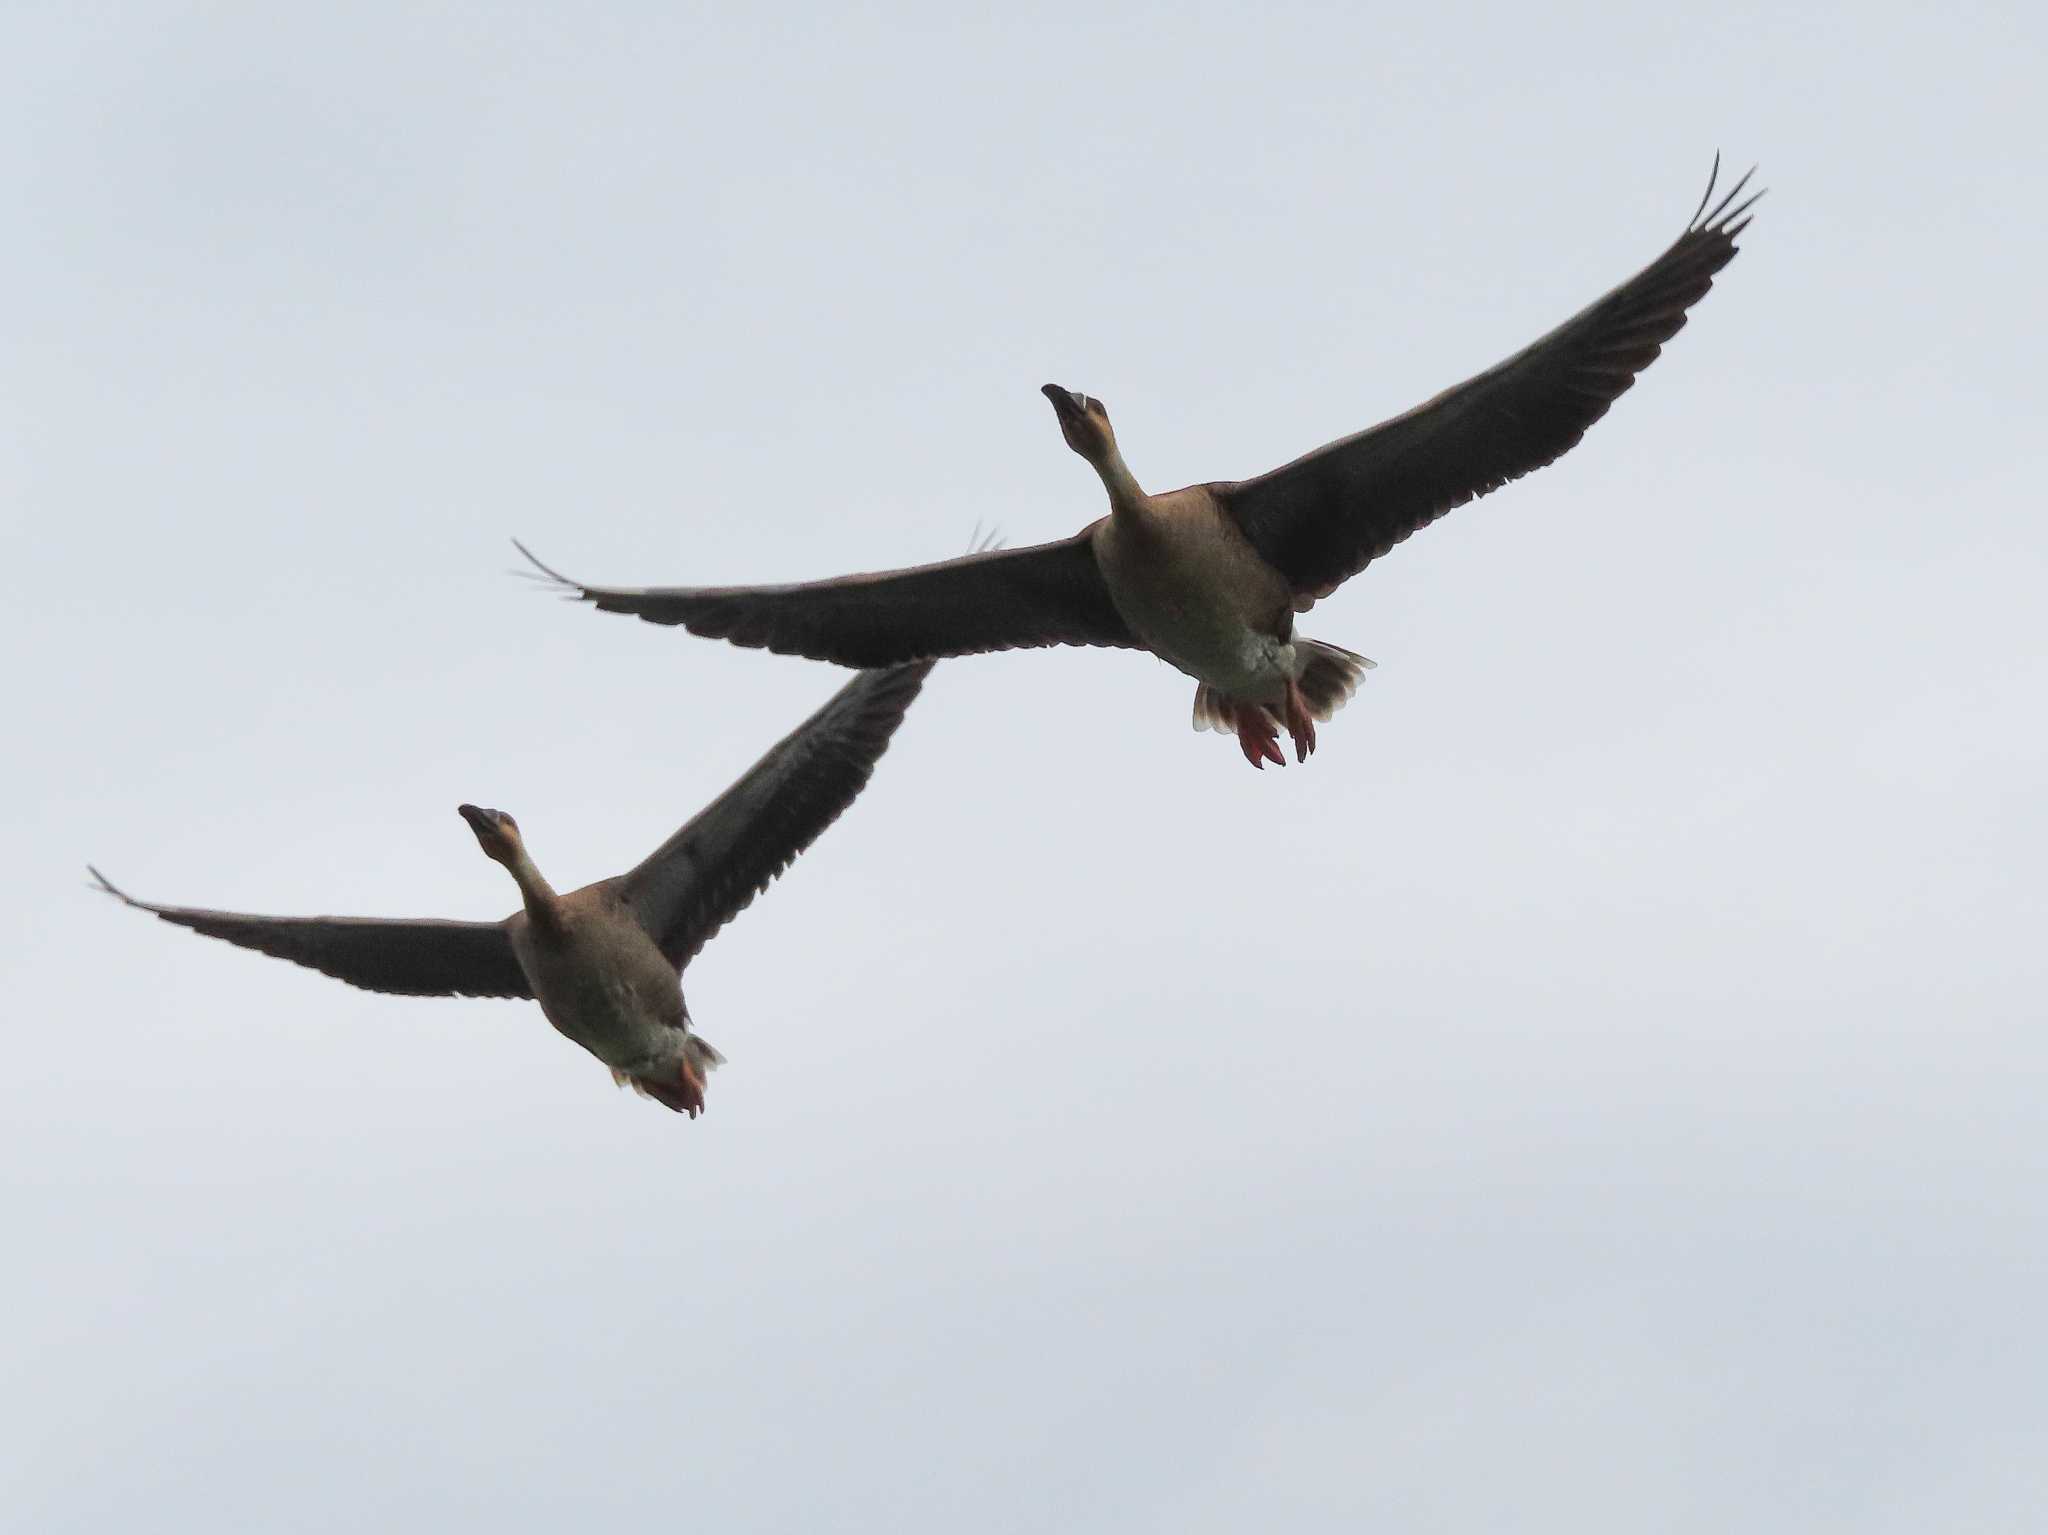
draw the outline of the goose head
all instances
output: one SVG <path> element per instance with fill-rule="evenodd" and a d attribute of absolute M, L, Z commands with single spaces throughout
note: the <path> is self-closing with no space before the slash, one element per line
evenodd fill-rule
<path fill-rule="evenodd" d="M 510 868 L 523 854 L 523 843 L 517 822 L 511 815 L 500 810 L 462 804 L 457 811 L 469 825 L 485 855 L 495 861 Z"/>
<path fill-rule="evenodd" d="M 1099 399 L 1048 383 L 1041 391 L 1053 406 L 1066 442 L 1072 450 L 1099 468 L 1116 450 L 1116 441 L 1106 408 Z"/>

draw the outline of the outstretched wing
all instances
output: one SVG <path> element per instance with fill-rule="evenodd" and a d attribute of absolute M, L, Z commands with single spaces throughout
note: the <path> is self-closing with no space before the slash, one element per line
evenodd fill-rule
<path fill-rule="evenodd" d="M 1013 550 L 983 552 L 924 566 L 782 586 L 637 588 L 588 586 L 554 572 L 519 544 L 518 548 L 549 580 L 603 610 L 625 613 L 744 646 L 868 668 L 989 651 L 1068 644 L 1140 647 L 1116 611 L 1085 533 L 1066 540 Z"/>
<path fill-rule="evenodd" d="M 394 994 L 528 998 L 533 995 L 503 925 L 430 919 L 294 918 L 158 905 L 134 899 L 88 866 L 100 888 L 128 905 L 200 933 L 306 966 L 363 989 Z"/>
<path fill-rule="evenodd" d="M 821 709 L 767 752 L 750 770 L 639 865 L 619 878 L 618 894 L 679 970 L 840 815 L 860 793 L 931 668 L 929 661 L 861 673 L 840 689 Z"/>
<path fill-rule="evenodd" d="M 1524 350 L 1403 415 L 1338 441 L 1256 479 L 1213 486 L 1255 548 L 1302 593 L 1323 595 L 1414 532 L 1452 509 L 1554 461 L 1575 445 L 1686 322 L 1687 310 L 1709 291 L 1714 275 L 1732 259 L 1758 193 L 1737 203 L 1751 171 L 1709 213 L 1719 158 L 1705 197 L 1683 235 L 1648 267 Z"/>

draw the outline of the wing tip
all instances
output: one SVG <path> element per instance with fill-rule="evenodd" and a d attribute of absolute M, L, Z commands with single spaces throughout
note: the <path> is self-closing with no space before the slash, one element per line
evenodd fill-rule
<path fill-rule="evenodd" d="M 1769 188 L 1760 188 L 1738 204 L 1738 200 L 1761 166 L 1753 163 L 1734 183 L 1709 213 L 1708 208 L 1718 184 L 1722 156 L 1717 149 L 1706 190 L 1687 225 L 1687 233 L 1712 233 L 1732 240 L 1748 222 L 1736 224 L 1767 192 Z"/>
<path fill-rule="evenodd" d="M 879 716 L 886 717 L 891 734 L 921 691 L 939 658 L 925 657 L 880 667 L 866 668 L 844 690 L 861 694 L 862 713 L 872 722 Z"/>
<path fill-rule="evenodd" d="M 529 579 L 559 591 L 569 600 L 594 601 L 590 588 L 556 570 L 541 560 L 516 536 L 509 540 L 516 550 L 533 566 L 533 570 L 514 569 L 509 573 Z"/>

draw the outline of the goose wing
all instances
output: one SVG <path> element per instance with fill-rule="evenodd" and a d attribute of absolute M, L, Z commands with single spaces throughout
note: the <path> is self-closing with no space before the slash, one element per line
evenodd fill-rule
<path fill-rule="evenodd" d="M 933 665 L 929 661 L 860 673 L 637 867 L 618 878 L 617 893 L 675 966 L 682 968 L 724 924 L 741 911 L 855 800 Z"/>
<path fill-rule="evenodd" d="M 531 998 L 532 992 L 502 923 L 477 923 L 436 919 L 294 918 L 161 905 L 135 899 L 110 883 L 97 869 L 89 869 L 101 889 L 130 906 L 196 932 L 303 965 L 366 990 L 407 995 Z"/>
<path fill-rule="evenodd" d="M 790 585 L 730 587 L 594 587 L 561 576 L 518 545 L 549 581 L 605 611 L 619 612 L 745 646 L 866 668 L 998 650 L 1059 645 L 1138 646 L 1113 604 L 1085 532 L 1069 539 L 1019 549 L 982 552 L 928 565 Z"/>
<path fill-rule="evenodd" d="M 1686 322 L 1688 309 L 1709 291 L 1714 277 L 1732 258 L 1758 193 L 1739 201 L 1748 173 L 1708 212 L 1720 166 L 1717 157 L 1706 195 L 1684 233 L 1648 267 L 1522 351 L 1404 414 L 1324 447 L 1256 479 L 1214 486 L 1252 545 L 1302 593 L 1322 596 L 1416 531 L 1451 510 L 1555 460 L 1575 445 Z"/>

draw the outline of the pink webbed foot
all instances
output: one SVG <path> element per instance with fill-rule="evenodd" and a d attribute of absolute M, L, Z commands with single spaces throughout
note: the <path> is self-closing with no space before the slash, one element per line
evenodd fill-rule
<path fill-rule="evenodd" d="M 1316 748 L 1316 725 L 1304 695 L 1296 682 L 1288 681 L 1286 689 L 1284 704 L 1287 729 L 1295 747 L 1297 763 L 1305 762 Z"/>
<path fill-rule="evenodd" d="M 1278 744 L 1278 728 L 1272 716 L 1261 706 L 1247 702 L 1239 705 L 1236 711 L 1236 732 L 1240 747 L 1247 761 L 1262 771 L 1266 761 L 1285 767 L 1285 757 Z"/>

